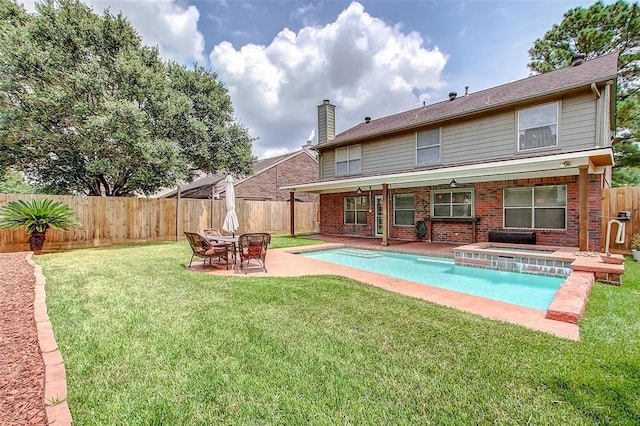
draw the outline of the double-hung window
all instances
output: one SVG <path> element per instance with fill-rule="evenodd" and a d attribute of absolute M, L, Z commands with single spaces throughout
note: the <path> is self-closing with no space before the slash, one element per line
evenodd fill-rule
<path fill-rule="evenodd" d="M 566 184 L 556 186 L 547 186 L 520 188 L 504 188 L 504 228 L 551 229 L 566 230 L 567 201 Z"/>
<path fill-rule="evenodd" d="M 353 197 L 344 197 L 344 220 L 345 224 L 367 224 L 368 199 L 367 196 L 357 196 Z"/>
<path fill-rule="evenodd" d="M 554 147 L 558 145 L 558 103 L 552 103 L 534 107 L 518 110 L 518 151 L 524 151 L 543 148 Z"/>
<path fill-rule="evenodd" d="M 442 190 L 432 191 L 431 196 L 431 217 L 436 218 L 470 218 L 474 216 L 474 197 L 473 189 L 469 188 L 460 188 L 462 189 Z"/>
<path fill-rule="evenodd" d="M 416 137 L 416 161 L 418 165 L 436 164 L 440 162 L 440 141 L 441 135 L 440 128 L 417 132 Z"/>
<path fill-rule="evenodd" d="M 362 169 L 362 148 L 360 144 L 336 149 L 335 154 L 336 163 L 335 172 L 336 176 L 347 175 L 360 174 Z"/>
<path fill-rule="evenodd" d="M 394 225 L 409 225 L 414 226 L 414 194 L 396 194 L 393 196 L 394 210 Z"/>

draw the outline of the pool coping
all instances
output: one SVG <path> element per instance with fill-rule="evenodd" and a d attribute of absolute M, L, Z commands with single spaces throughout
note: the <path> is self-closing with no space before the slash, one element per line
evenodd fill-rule
<path fill-rule="evenodd" d="M 555 335 L 564 338 L 572 340 L 579 340 L 579 329 L 575 321 L 566 321 L 548 317 L 548 311 L 535 309 L 468 294 L 433 286 L 348 267 L 305 257 L 304 259 L 313 260 L 332 265 L 332 271 L 338 267 L 348 277 L 371 284 L 377 287 L 418 298 L 464 311 L 474 313 L 492 319 L 502 321 Z M 352 247 L 347 244 L 333 243 L 298 247 L 284 249 L 289 253 L 293 254 L 337 248 Z M 400 250 L 386 250 L 384 251 L 416 255 L 416 253 L 407 253 Z M 572 318 L 571 313 L 557 316 L 560 318 Z M 586 280 L 575 280 L 576 285 L 584 284 Z M 564 314 L 564 304 L 556 308 Z M 435 257 L 452 258 L 443 256 L 432 256 Z"/>

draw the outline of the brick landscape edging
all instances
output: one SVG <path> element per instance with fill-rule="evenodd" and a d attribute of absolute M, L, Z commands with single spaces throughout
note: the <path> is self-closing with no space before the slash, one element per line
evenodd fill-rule
<path fill-rule="evenodd" d="M 29 252 L 26 257 L 27 263 L 32 266 L 35 278 L 35 284 L 34 315 L 38 338 L 38 342 L 44 365 L 45 374 L 44 381 L 44 395 L 45 411 L 48 424 L 59 425 L 72 425 L 72 417 L 67 402 L 67 391 L 64 361 L 57 345 L 50 320 L 47 313 L 45 287 L 45 278 L 42 272 L 42 268 L 32 260 L 33 252 Z"/>

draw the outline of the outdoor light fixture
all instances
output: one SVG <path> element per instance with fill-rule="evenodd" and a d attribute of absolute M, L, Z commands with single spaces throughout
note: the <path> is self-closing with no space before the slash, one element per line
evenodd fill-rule
<path fill-rule="evenodd" d="M 450 181 L 450 188 L 457 188 L 458 186 L 457 181 L 456 183 L 455 179 L 452 179 L 451 183 Z"/>
<path fill-rule="evenodd" d="M 363 191 L 362 190 L 359 186 L 358 189 L 356 191 L 357 194 L 362 194 Z"/>
<path fill-rule="evenodd" d="M 562 164 L 562 167 L 568 167 L 572 164 L 568 161 L 564 161 Z"/>

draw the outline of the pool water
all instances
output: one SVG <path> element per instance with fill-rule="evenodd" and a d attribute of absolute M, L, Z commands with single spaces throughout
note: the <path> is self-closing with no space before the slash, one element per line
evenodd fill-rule
<path fill-rule="evenodd" d="M 560 278 L 500 271 L 456 265 L 453 260 L 434 257 L 426 257 L 414 255 L 367 250 L 343 248 L 337 249 L 299 253 L 303 256 L 367 271 L 478 296 L 517 305 L 546 311 L 553 298 L 556 291 L 565 280 Z"/>

